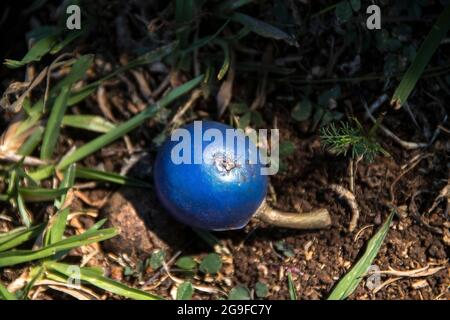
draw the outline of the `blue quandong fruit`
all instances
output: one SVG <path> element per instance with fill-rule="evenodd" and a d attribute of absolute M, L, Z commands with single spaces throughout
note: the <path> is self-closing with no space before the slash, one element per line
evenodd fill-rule
<path fill-rule="evenodd" d="M 223 230 L 238 229 L 244 227 L 254 215 L 264 221 L 277 226 L 301 229 L 326 227 L 330 225 L 330 218 L 327 211 L 323 209 L 308 214 L 288 213 L 279 212 L 266 205 L 265 200 L 268 183 L 268 177 L 262 174 L 261 155 L 251 140 L 240 131 L 224 124 L 212 121 L 196 121 L 185 126 L 168 137 L 159 150 L 154 165 L 154 180 L 156 193 L 164 208 L 178 220 L 190 226 L 208 230 Z"/>

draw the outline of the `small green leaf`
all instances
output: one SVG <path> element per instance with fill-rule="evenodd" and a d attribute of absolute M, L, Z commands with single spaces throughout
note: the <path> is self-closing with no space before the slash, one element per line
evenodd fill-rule
<path fill-rule="evenodd" d="M 251 119 L 251 112 L 248 112 L 239 118 L 239 128 L 244 130 L 244 129 L 250 125 Z"/>
<path fill-rule="evenodd" d="M 165 257 L 165 252 L 162 250 L 155 250 L 152 254 L 150 258 L 150 267 L 154 270 L 156 270 L 161 267 L 164 261 Z"/>
<path fill-rule="evenodd" d="M 245 287 L 241 285 L 238 285 L 230 290 L 228 297 L 228 300 L 251 300 L 250 294 L 249 290 Z"/>
<path fill-rule="evenodd" d="M 361 0 L 350 0 L 351 8 L 352 6 L 353 11 L 358 12 L 361 8 Z"/>
<path fill-rule="evenodd" d="M 178 286 L 176 295 L 176 299 L 179 300 L 191 300 L 194 290 L 192 285 L 190 282 L 186 281 L 185 281 Z"/>
<path fill-rule="evenodd" d="M 219 272 L 222 266 L 222 263 L 221 258 L 218 254 L 214 253 L 211 253 L 202 259 L 199 269 L 204 273 L 207 274 L 215 274 Z"/>
<path fill-rule="evenodd" d="M 296 148 L 294 143 L 290 141 L 286 141 L 279 144 L 279 155 L 281 158 L 286 157 L 293 154 L 294 153 Z"/>
<path fill-rule="evenodd" d="M 287 257 L 291 257 L 295 256 L 295 254 L 292 247 L 285 242 L 284 240 L 281 240 L 274 243 L 274 245 L 275 249 L 280 252 Z"/>
<path fill-rule="evenodd" d="M 303 99 L 302 101 L 297 104 L 296 104 L 291 113 L 292 118 L 296 120 L 297 121 L 304 121 L 310 118 L 310 117 L 312 113 L 312 105 L 310 100 L 308 99 Z"/>
<path fill-rule="evenodd" d="M 268 285 L 264 283 L 259 281 L 255 284 L 255 292 L 256 296 L 260 298 L 264 298 L 267 297 L 269 290 Z"/>
<path fill-rule="evenodd" d="M 237 115 L 241 115 L 249 111 L 249 108 L 247 104 L 243 103 L 231 103 L 230 106 L 229 106 L 232 113 Z"/>
<path fill-rule="evenodd" d="M 187 257 L 182 257 L 177 260 L 175 264 L 178 267 L 185 270 L 190 270 L 194 269 L 197 265 L 197 263 L 192 257 L 186 256 Z"/>
<path fill-rule="evenodd" d="M 318 98 L 318 105 L 324 107 L 328 107 L 329 102 L 331 99 L 335 99 L 339 97 L 341 94 L 341 89 L 339 85 L 337 85 L 332 88 L 322 93 Z"/>
<path fill-rule="evenodd" d="M 336 7 L 335 12 L 336 16 L 339 20 L 341 22 L 347 22 L 352 16 L 353 12 L 352 7 L 348 1 L 341 1 Z"/>

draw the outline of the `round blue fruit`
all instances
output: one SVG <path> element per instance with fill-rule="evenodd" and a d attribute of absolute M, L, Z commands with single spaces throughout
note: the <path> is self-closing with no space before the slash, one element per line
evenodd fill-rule
<path fill-rule="evenodd" d="M 173 132 L 160 148 L 154 166 L 154 180 L 157 196 L 163 205 L 177 220 L 194 227 L 210 230 L 221 230 L 238 229 L 245 226 L 265 198 L 268 182 L 267 176 L 261 174 L 261 155 L 252 141 L 240 131 L 222 123 L 210 121 L 195 121 Z"/>

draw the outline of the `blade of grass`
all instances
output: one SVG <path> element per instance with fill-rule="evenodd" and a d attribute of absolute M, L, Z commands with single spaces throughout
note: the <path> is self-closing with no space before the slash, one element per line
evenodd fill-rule
<path fill-rule="evenodd" d="M 0 235 L 0 252 L 5 251 L 18 246 L 23 243 L 35 238 L 44 230 L 46 224 L 38 224 L 40 225 L 33 226 L 29 228 L 24 227 L 20 227 Z"/>
<path fill-rule="evenodd" d="M 49 53 L 57 41 L 57 37 L 55 35 L 51 35 L 41 39 L 34 44 L 23 58 L 19 61 L 17 60 L 5 59 L 4 64 L 9 68 L 18 68 L 23 66 L 31 62 L 38 61 L 46 54 Z"/>
<path fill-rule="evenodd" d="M 88 70 L 91 66 L 93 62 L 94 57 L 91 53 L 87 55 L 83 55 L 78 58 L 73 65 L 69 74 L 63 79 L 57 83 L 55 85 L 52 90 L 53 95 L 55 95 L 59 92 L 65 87 L 71 87 L 77 82 L 84 78 Z"/>
<path fill-rule="evenodd" d="M 59 189 L 49 189 L 37 187 L 18 187 L 18 191 L 23 200 L 27 202 L 36 202 L 51 201 L 58 197 L 59 197 L 67 192 L 67 188 Z"/>
<path fill-rule="evenodd" d="M 127 133 L 144 123 L 148 119 L 153 117 L 157 113 L 178 98 L 196 87 L 203 80 L 203 74 L 172 90 L 171 92 L 155 104 L 153 104 L 145 110 L 123 123 L 119 125 L 114 129 L 106 133 L 84 145 L 66 157 L 65 156 L 57 166 L 57 170 L 63 170 L 69 165 L 78 161 L 95 152 L 114 141 L 120 138 Z"/>
<path fill-rule="evenodd" d="M 0 285 L 0 300 L 18 300 L 16 296 L 12 293 L 11 294 L 1 282 Z"/>
<path fill-rule="evenodd" d="M 297 300 L 297 293 L 295 287 L 295 285 L 293 281 L 291 272 L 288 272 L 287 275 L 288 282 L 288 286 L 289 292 L 290 300 Z"/>
<path fill-rule="evenodd" d="M 93 55 L 84 55 L 78 58 L 72 67 L 69 75 L 59 82 L 53 87 L 52 92 L 60 92 L 58 96 L 55 100 L 55 102 L 50 114 L 45 130 L 41 150 L 41 159 L 46 160 L 51 159 L 59 134 L 61 126 L 61 123 L 67 108 L 67 103 L 70 91 L 74 83 L 82 79 L 93 62 Z"/>
<path fill-rule="evenodd" d="M 37 169 L 35 171 L 29 172 L 29 176 L 36 181 L 40 181 L 49 177 L 54 173 L 55 169 L 54 165 L 46 165 L 48 166 L 44 166 Z"/>
<path fill-rule="evenodd" d="M 42 266 L 38 266 L 36 267 L 32 267 L 29 274 L 29 278 L 31 278 L 31 280 L 27 283 L 25 287 L 22 291 L 20 295 L 20 299 L 22 300 L 26 300 L 28 299 L 28 295 L 30 291 L 34 285 L 37 281 L 43 278 L 44 272 L 44 267 Z"/>
<path fill-rule="evenodd" d="M 219 5 L 215 11 L 219 13 L 228 12 L 234 11 L 239 8 L 255 1 L 256 0 L 228 0 L 224 1 Z"/>
<path fill-rule="evenodd" d="M 37 147 L 40 143 L 41 142 L 44 131 L 44 127 L 40 126 L 35 129 L 35 130 L 31 136 L 25 141 L 19 149 L 18 152 L 19 155 L 26 156 L 30 155 Z"/>
<path fill-rule="evenodd" d="M 73 164 L 68 167 L 68 169 L 64 172 L 64 176 L 59 188 L 67 189 L 67 190 L 73 187 L 75 180 L 76 174 L 76 164 Z M 61 196 L 61 199 L 55 199 L 54 205 L 56 208 L 61 209 L 67 196 L 67 192 Z"/>
<path fill-rule="evenodd" d="M 50 54 L 56 54 L 73 41 L 82 35 L 86 32 L 86 28 L 84 28 L 80 30 L 70 31 L 63 40 L 59 41 L 54 45 L 50 51 Z"/>
<path fill-rule="evenodd" d="M 116 127 L 114 124 L 102 117 L 93 115 L 65 115 L 62 120 L 62 125 L 65 126 L 83 129 L 95 132 L 104 133 L 108 132 Z"/>
<path fill-rule="evenodd" d="M 222 47 L 222 49 L 224 53 L 224 61 L 221 67 L 217 76 L 218 81 L 223 79 L 230 67 L 231 61 L 230 47 L 229 46 L 227 42 L 221 39 L 217 39 L 213 41 Z"/>
<path fill-rule="evenodd" d="M 17 195 L 16 202 L 19 214 L 24 225 L 28 228 L 32 225 L 32 218 L 25 205 L 24 200 L 20 192 Z"/>
<path fill-rule="evenodd" d="M 386 221 L 377 233 L 371 238 L 363 255 L 345 276 L 340 280 L 328 298 L 328 300 L 343 300 L 353 293 L 367 272 L 368 269 L 377 255 L 380 248 L 387 234 L 395 212 L 393 210 Z"/>
<path fill-rule="evenodd" d="M 144 291 L 129 287 L 121 283 L 108 278 L 104 276 L 99 274 L 91 269 L 82 267 L 79 272 L 80 280 L 107 291 L 121 296 L 133 299 L 140 300 L 161 300 L 162 298 Z M 44 264 L 46 268 L 69 277 L 74 276 L 70 271 L 74 268 L 71 265 L 52 261 L 49 261 Z"/>
<path fill-rule="evenodd" d="M 0 253 L 0 267 L 11 266 L 52 256 L 59 253 L 59 252 L 102 241 L 113 237 L 118 234 L 118 230 L 110 228 L 112 229 L 93 230 L 92 232 L 87 231 L 80 235 L 73 236 L 37 250 L 14 250 Z"/>
<path fill-rule="evenodd" d="M 438 18 L 419 49 L 414 60 L 404 75 L 399 85 L 394 93 L 390 103 L 395 109 L 399 109 L 404 104 L 408 98 L 425 69 L 434 53 L 437 49 L 450 28 L 450 3 Z"/>
<path fill-rule="evenodd" d="M 282 30 L 275 27 L 265 22 L 239 12 L 235 12 L 230 16 L 231 20 L 235 21 L 249 28 L 253 32 L 261 36 L 278 40 L 283 40 L 292 45 L 297 45 L 296 40 L 288 34 Z"/>
<path fill-rule="evenodd" d="M 143 181 L 125 176 L 119 174 L 108 172 L 87 168 L 81 167 L 77 167 L 76 172 L 76 177 L 79 178 L 99 181 L 113 183 L 121 185 L 146 188 L 151 188 L 150 184 Z"/>
<path fill-rule="evenodd" d="M 180 54 L 182 55 L 186 55 L 186 54 L 204 46 L 211 42 L 218 37 L 218 36 L 222 31 L 228 24 L 230 20 L 231 19 L 227 19 L 225 23 L 212 35 L 206 36 L 197 40 L 194 42 L 188 47 L 182 50 L 180 50 Z"/>
<path fill-rule="evenodd" d="M 177 31 L 177 39 L 179 42 L 181 50 L 187 46 L 189 40 L 189 36 L 191 31 L 191 27 L 189 25 L 193 18 L 194 12 L 194 0 L 175 0 L 175 18 L 176 22 L 179 27 Z"/>
<path fill-rule="evenodd" d="M 46 233 L 44 239 L 44 246 L 50 245 L 62 240 L 64 232 L 66 228 L 67 218 L 69 213 L 69 209 L 65 208 L 54 215 L 49 222 Z"/>
<path fill-rule="evenodd" d="M 51 112 L 44 134 L 41 150 L 40 158 L 43 160 L 50 160 L 52 156 L 58 139 L 61 126 L 61 122 L 67 107 L 67 103 L 68 97 L 70 90 L 70 86 L 67 86 L 62 89 L 61 93 L 56 100 Z"/>

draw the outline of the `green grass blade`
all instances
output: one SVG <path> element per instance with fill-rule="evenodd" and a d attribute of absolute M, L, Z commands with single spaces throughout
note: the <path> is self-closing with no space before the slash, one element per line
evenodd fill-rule
<path fill-rule="evenodd" d="M 55 169 L 54 165 L 48 165 L 39 168 L 31 172 L 29 172 L 29 176 L 34 180 L 36 181 L 40 181 L 49 177 L 54 173 Z"/>
<path fill-rule="evenodd" d="M 12 293 L 11 294 L 1 282 L 0 285 L 0 300 L 18 300 L 16 296 Z"/>
<path fill-rule="evenodd" d="M 118 233 L 117 229 L 110 229 L 94 230 L 91 232 L 87 231 L 80 235 L 73 236 L 37 250 L 14 250 L 0 253 L 0 267 L 11 266 L 27 262 L 45 258 L 55 255 L 63 251 L 98 242 L 114 237 Z"/>
<path fill-rule="evenodd" d="M 37 187 L 19 187 L 18 190 L 20 195 L 24 201 L 29 202 L 36 202 L 51 201 L 58 197 L 62 196 L 67 192 L 67 188 L 59 189 L 49 189 Z"/>
<path fill-rule="evenodd" d="M 191 31 L 191 27 L 189 25 L 193 18 L 195 8 L 194 5 L 194 0 L 175 0 L 175 18 L 176 22 L 179 27 L 177 31 L 177 40 L 179 41 L 181 49 L 184 49 L 187 45 L 189 40 L 189 36 Z"/>
<path fill-rule="evenodd" d="M 296 44 L 296 41 L 290 35 L 283 31 L 265 22 L 239 12 L 236 12 L 231 15 L 231 20 L 235 21 L 249 28 L 253 32 L 263 37 L 270 38 L 278 40 L 283 40 L 291 44 Z"/>
<path fill-rule="evenodd" d="M 94 86 L 88 86 L 84 87 L 78 91 L 72 92 L 71 93 L 67 102 L 68 106 L 72 106 L 82 101 L 94 93 L 97 89 L 98 85 Z"/>
<path fill-rule="evenodd" d="M 36 267 L 32 267 L 29 273 L 29 278 L 32 278 L 28 282 L 23 290 L 21 290 L 20 299 L 24 300 L 28 299 L 29 292 L 37 281 L 43 278 L 44 272 L 45 271 L 43 266 L 41 265 Z"/>
<path fill-rule="evenodd" d="M 19 214 L 24 225 L 28 228 L 32 225 L 32 218 L 25 205 L 25 203 L 23 197 L 19 192 L 17 195 L 16 201 Z"/>
<path fill-rule="evenodd" d="M 290 300 L 297 300 L 297 292 L 295 288 L 295 285 L 293 281 L 291 272 L 288 272 L 287 275 L 288 282 L 288 286 L 289 292 Z"/>
<path fill-rule="evenodd" d="M 380 248 L 387 234 L 394 215 L 394 211 L 392 211 L 387 220 L 376 234 L 371 238 L 363 255 L 345 276 L 340 280 L 328 298 L 328 300 L 342 300 L 346 298 L 351 294 L 352 294 L 366 274 L 369 267 L 377 255 Z"/>
<path fill-rule="evenodd" d="M 63 188 L 68 190 L 68 189 L 72 188 L 75 182 L 76 172 L 76 164 L 73 164 L 68 167 L 68 169 L 64 172 L 64 176 L 59 187 L 60 189 Z M 67 192 L 61 196 L 61 199 L 55 199 L 54 206 L 59 209 L 62 207 L 67 196 Z"/>
<path fill-rule="evenodd" d="M 8 250 L 37 237 L 45 228 L 45 224 L 38 224 L 40 225 L 33 226 L 29 228 L 21 227 L 0 235 L 0 252 Z"/>
<path fill-rule="evenodd" d="M 429 62 L 431 58 L 450 28 L 450 3 L 438 18 L 419 49 L 414 60 L 404 75 L 399 85 L 394 93 L 390 103 L 396 109 L 400 108 L 405 103 L 415 86 Z"/>
<path fill-rule="evenodd" d="M 77 82 L 84 78 L 88 70 L 92 66 L 94 56 L 90 54 L 86 55 L 83 55 L 78 58 L 73 65 L 69 74 L 55 85 L 52 90 L 53 95 L 54 95 L 61 91 L 65 87 L 70 87 Z"/>
<path fill-rule="evenodd" d="M 50 35 L 38 41 L 34 44 L 23 58 L 22 60 L 18 61 L 17 60 L 5 59 L 4 63 L 7 67 L 12 68 L 18 68 L 23 66 L 31 62 L 38 61 L 46 54 L 49 53 L 57 41 L 57 37 L 54 35 Z"/>
<path fill-rule="evenodd" d="M 27 156 L 31 154 L 37 147 L 40 143 L 42 139 L 44 131 L 44 127 L 40 126 L 35 129 L 35 130 L 31 136 L 27 139 L 19 149 L 18 152 L 19 155 Z"/>
<path fill-rule="evenodd" d="M 62 119 L 66 110 L 68 97 L 70 91 L 70 87 L 64 87 L 60 94 L 56 100 L 51 112 L 44 134 L 43 140 L 41 148 L 41 152 L 40 156 L 42 160 L 49 160 L 52 156 L 58 139 L 61 126 Z"/>
<path fill-rule="evenodd" d="M 219 13 L 219 14 L 225 12 L 230 12 L 234 11 L 239 8 L 255 1 L 256 0 L 228 0 L 224 1 L 219 5 L 215 11 Z"/>
<path fill-rule="evenodd" d="M 229 69 L 231 64 L 231 60 L 230 47 L 227 42 L 221 39 L 216 39 L 214 42 L 220 45 L 224 53 L 224 61 L 221 67 L 217 76 L 218 81 L 223 79 Z"/>
<path fill-rule="evenodd" d="M 83 28 L 82 30 L 69 31 L 69 32 L 64 39 L 56 43 L 52 48 L 50 52 L 50 54 L 55 54 L 62 50 L 62 49 L 68 45 L 73 41 L 82 35 L 87 31 Z"/>
<path fill-rule="evenodd" d="M 84 268 L 80 268 L 80 280 L 107 291 L 121 296 L 133 299 L 140 300 L 161 300 L 162 298 L 156 295 L 151 294 L 144 291 L 129 287 L 121 283 L 108 278 L 89 268 Z M 45 262 L 45 267 L 51 270 L 69 277 L 73 276 L 71 271 L 74 267 L 68 264 L 60 263 L 52 261 L 47 261 L 49 262 Z"/>
<path fill-rule="evenodd" d="M 95 152 L 118 139 L 142 124 L 148 119 L 152 117 L 161 110 L 178 98 L 191 90 L 198 85 L 199 85 L 203 78 L 203 74 L 172 90 L 169 94 L 156 103 L 152 105 L 145 110 L 123 123 L 119 125 L 114 129 L 106 133 L 84 145 L 74 152 L 61 160 L 57 167 L 58 170 L 63 170 L 69 165 L 78 161 Z"/>
<path fill-rule="evenodd" d="M 94 169 L 87 168 L 81 167 L 77 167 L 76 172 L 76 177 L 79 178 L 99 181 L 113 183 L 121 185 L 146 188 L 150 188 L 151 184 L 145 182 L 140 180 L 114 173 L 102 171 Z"/>
<path fill-rule="evenodd" d="M 101 133 L 105 133 L 115 128 L 116 127 L 114 124 L 102 117 L 93 115 L 66 115 L 62 120 L 62 125 L 65 126 L 77 128 Z"/>
<path fill-rule="evenodd" d="M 44 246 L 50 245 L 62 240 L 64 232 L 66 228 L 67 218 L 70 211 L 67 207 L 53 216 L 48 225 L 46 233 L 44 239 Z"/>
<path fill-rule="evenodd" d="M 202 47 L 206 45 L 218 37 L 218 36 L 222 31 L 228 24 L 230 20 L 231 19 L 227 19 L 225 23 L 212 35 L 206 36 L 197 40 L 191 44 L 191 45 L 186 48 L 182 50 L 180 50 L 181 55 L 185 55 L 190 52 Z"/>

